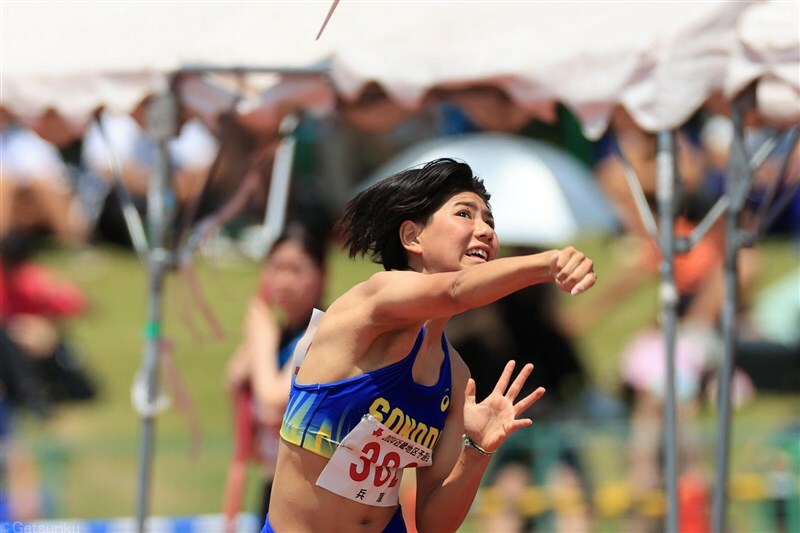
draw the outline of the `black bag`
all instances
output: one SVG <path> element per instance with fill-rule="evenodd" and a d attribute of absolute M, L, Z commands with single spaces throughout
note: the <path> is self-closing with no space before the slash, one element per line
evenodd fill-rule
<path fill-rule="evenodd" d="M 48 417 L 51 410 L 51 403 L 47 394 L 45 385 L 36 368 L 34 360 L 25 353 L 11 338 L 5 328 L 0 328 L 0 395 L 4 396 L 13 407 L 19 407 L 29 409 L 42 418 Z"/>
<path fill-rule="evenodd" d="M 97 393 L 96 386 L 93 379 L 89 375 L 82 363 L 81 358 L 71 346 L 61 340 L 51 356 L 37 361 L 38 370 L 45 383 L 49 398 L 55 402 L 86 401 L 93 399 Z"/>
<path fill-rule="evenodd" d="M 50 356 L 43 358 L 33 358 L 15 343 L 4 328 L 0 328 L 0 393 L 4 394 L 13 406 L 29 409 L 42 418 L 51 415 L 52 404 L 59 402 L 86 401 L 96 398 L 97 390 L 95 382 L 81 363 L 81 359 L 71 346 L 62 340 Z"/>

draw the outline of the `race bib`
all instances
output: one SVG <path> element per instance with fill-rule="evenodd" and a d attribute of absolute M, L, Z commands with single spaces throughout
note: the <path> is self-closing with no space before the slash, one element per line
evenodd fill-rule
<path fill-rule="evenodd" d="M 316 483 L 320 487 L 351 500 L 367 505 L 389 507 L 397 505 L 400 481 L 403 468 L 409 468 L 430 466 L 432 462 L 432 450 L 421 446 L 405 438 L 390 430 L 371 415 L 365 415 L 359 423 L 342 441 L 321 473 Z"/>

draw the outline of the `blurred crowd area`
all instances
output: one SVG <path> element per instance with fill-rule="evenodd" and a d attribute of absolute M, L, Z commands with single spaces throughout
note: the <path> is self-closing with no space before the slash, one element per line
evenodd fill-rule
<path fill-rule="evenodd" d="M 138 212 L 145 214 L 150 176 L 157 171 L 159 156 L 156 144 L 148 134 L 142 107 L 132 115 L 98 114 L 82 138 L 63 146 L 54 145 L 16 122 L 4 110 L 0 110 L 0 131 L 2 135 L 2 191 L 0 209 L 0 237 L 17 228 L 38 233 L 69 245 L 111 242 L 130 246 L 130 238 L 120 206 L 120 196 L 129 197 Z M 325 117 L 303 116 L 296 131 L 289 218 L 296 213 L 307 220 L 318 210 L 325 229 L 362 182 L 394 156 L 424 141 L 479 132 L 480 128 L 456 106 L 441 103 L 425 109 L 387 132 L 361 131 L 336 114 Z M 279 137 L 252 131 L 234 120 L 223 118 L 211 128 L 196 118 L 181 121 L 176 137 L 168 143 L 171 190 L 165 207 L 176 209 L 173 240 L 179 240 L 187 228 L 202 217 L 215 212 L 231 199 L 250 174 L 257 174 L 256 185 L 224 231 L 235 236 L 243 226 L 262 223 Z M 592 170 L 607 199 L 614 205 L 619 222 L 619 235 L 643 236 L 641 217 L 636 213 L 617 153 L 618 146 L 632 164 L 648 201 L 655 207 L 656 135 L 643 133 L 621 108 L 614 114 L 609 132 L 595 142 L 584 138 L 579 122 L 562 106 L 553 124 L 534 121 L 515 134 L 549 143 Z M 725 176 L 734 128 L 727 117 L 700 111 L 678 132 L 678 155 L 682 186 L 678 216 L 693 225 L 725 190 Z M 792 149 L 790 137 L 784 137 L 758 172 L 747 204 L 754 212 L 761 208 L 778 173 L 782 156 Z M 785 208 L 769 228 L 769 234 L 796 238 L 800 210 L 796 194 L 790 194 Z M 745 145 L 751 156 L 776 132 L 772 128 L 749 126 Z M 794 191 L 800 164 L 795 146 L 778 197 Z"/>
<path fill-rule="evenodd" d="M 588 531 L 605 518 L 616 517 L 631 532 L 659 531 L 664 510 L 662 444 L 665 362 L 660 315 L 655 312 L 643 330 L 631 331 L 620 353 L 609 353 L 618 371 L 618 390 L 602 389 L 591 377 L 578 340 L 599 327 L 660 273 L 661 256 L 638 215 L 617 152 L 617 145 L 633 167 L 651 209 L 656 207 L 656 136 L 641 131 L 622 110 L 615 114 L 611 131 L 595 143 L 584 138 L 576 120 L 563 107 L 555 124 L 530 123 L 519 135 L 548 142 L 589 167 L 618 220 L 616 231 L 604 238 L 619 262 L 588 296 L 593 303 L 572 314 L 551 285 L 536 286 L 452 319 L 447 334 L 477 378 L 479 400 L 488 393 L 509 357 L 537 366 L 528 388 L 544 386 L 549 394 L 528 413 L 537 423 L 505 445 L 490 469 L 470 523 L 479 531 Z M 58 247 L 79 255 L 96 246 L 132 247 L 123 205 L 146 217 L 148 188 L 158 155 L 140 117 L 101 114 L 82 139 L 67 146 L 55 146 L 3 115 L 0 136 L 0 422 L 1 455 L 0 520 L 46 517 L 48 508 L 38 495 L 34 454 L 15 444 L 14 418 L 32 414 L 46 421 L 63 401 L 96 402 L 98 384 L 70 339 L 70 324 L 80 319 L 93 305 L 74 283 L 55 274 L 36 259 L 41 249 Z M 254 237 L 261 233 L 278 138 L 258 136 L 230 120 L 213 128 L 189 119 L 168 146 L 173 188 L 166 204 L 176 209 L 169 246 L 177 247 L 201 220 L 212 220 L 249 180 L 247 194 L 204 241 L 199 252 L 218 259 L 233 255 L 257 262 L 265 258 Z M 716 402 L 716 376 L 722 356 L 720 321 L 725 292 L 723 216 L 691 250 L 674 261 L 679 319 L 676 347 L 676 392 L 679 405 L 681 531 L 709 531 L 711 481 L 708 439 L 697 417 Z M 441 104 L 382 134 L 360 132 L 337 117 L 303 118 L 298 126 L 287 217 L 324 240 L 330 239 L 335 216 L 363 180 L 393 156 L 426 139 L 479 131 L 457 107 Z M 795 270 L 766 290 L 754 293 L 764 263 L 757 246 L 739 251 L 737 362 L 731 395 L 736 406 L 746 405 L 760 392 L 800 393 L 800 271 Z M 728 117 L 701 112 L 677 133 L 678 165 L 682 179 L 675 225 L 676 235 L 688 236 L 724 191 L 733 127 Z M 763 500 L 764 523 L 777 532 L 800 528 L 798 427 L 779 428 L 775 444 L 764 451 L 764 474 L 744 497 Z M 786 179 L 775 194 L 786 206 L 768 228 L 768 235 L 800 247 L 800 151 L 781 142 L 756 174 L 743 225 L 770 200 L 770 189 L 786 159 Z M 592 439 L 603 442 L 610 434 L 623 443 L 606 451 L 621 471 L 619 485 L 598 487 L 594 481 Z M 746 137 L 751 154 L 775 132 L 753 126 Z M 508 247 L 504 254 L 528 253 L 540 246 Z"/>

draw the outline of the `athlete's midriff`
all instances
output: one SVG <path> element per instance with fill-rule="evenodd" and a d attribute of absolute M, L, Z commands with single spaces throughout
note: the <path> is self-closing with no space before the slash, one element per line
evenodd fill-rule
<path fill-rule="evenodd" d="M 278 466 L 274 477 L 269 516 L 270 523 L 277 532 L 317 533 L 323 531 L 334 533 L 362 532 L 367 533 L 381 533 L 396 511 L 396 507 L 380 507 L 361 504 L 337 495 L 316 485 L 314 480 L 318 479 L 322 471 L 328 463 L 327 459 L 294 445 L 281 441 L 278 454 Z"/>

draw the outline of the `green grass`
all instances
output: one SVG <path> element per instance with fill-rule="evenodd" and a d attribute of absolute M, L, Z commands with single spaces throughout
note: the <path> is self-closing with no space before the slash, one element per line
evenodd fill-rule
<path fill-rule="evenodd" d="M 44 262 L 82 287 L 93 304 L 89 313 L 67 325 L 71 337 L 85 353 L 86 361 L 102 388 L 100 397 L 90 404 L 59 407 L 56 417 L 43 423 L 25 417 L 18 437 L 40 456 L 43 483 L 54 499 L 53 513 L 59 517 L 107 518 L 134 514 L 137 479 L 140 421 L 130 404 L 130 385 L 142 359 L 148 292 L 145 270 L 132 253 L 112 248 L 96 248 L 80 253 L 52 250 L 43 257 Z M 174 344 L 174 357 L 202 428 L 202 452 L 193 458 L 186 417 L 172 407 L 157 418 L 150 514 L 175 515 L 220 512 L 224 479 L 231 451 L 231 414 L 223 386 L 224 365 L 238 341 L 244 309 L 257 281 L 257 265 L 243 261 L 219 263 L 198 259 L 197 272 L 204 295 L 226 334 L 216 339 L 181 277 L 171 274 L 165 286 L 163 332 Z M 651 320 L 658 306 L 654 282 L 643 289 L 578 342 L 590 373 L 601 388 L 613 393 L 617 387 L 617 355 L 630 334 Z M 795 410 L 800 394 L 761 397 L 737 414 L 734 429 L 735 453 L 735 468 L 750 468 L 754 427 L 761 431 L 799 421 Z M 335 251 L 330 261 L 328 302 L 379 268 L 364 261 L 354 262 Z M 797 266 L 797 254 L 788 243 L 775 241 L 760 244 L 766 258 L 759 283 L 761 287 Z M 602 241 L 590 241 L 580 244 L 595 261 L 600 280 L 608 279 L 616 267 L 617 255 Z M 570 312 L 580 313 L 592 299 L 563 297 Z M 251 472 L 246 509 L 255 510 L 256 472 Z M 601 456 L 614 448 L 599 437 Z M 713 427 L 713 415 L 706 412 L 704 420 Z"/>

